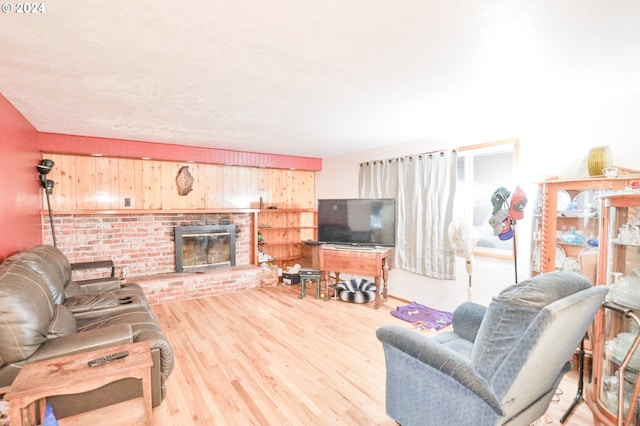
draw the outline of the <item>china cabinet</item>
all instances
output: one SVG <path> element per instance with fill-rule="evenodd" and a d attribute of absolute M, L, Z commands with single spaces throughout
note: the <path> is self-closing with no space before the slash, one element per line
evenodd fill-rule
<path fill-rule="evenodd" d="M 556 270 L 565 270 L 580 271 L 579 259 L 581 254 L 588 251 L 596 251 L 600 241 L 599 222 L 601 211 L 601 197 L 623 189 L 628 185 L 629 179 L 625 177 L 611 178 L 600 177 L 574 180 L 551 180 L 540 183 L 538 196 L 533 214 L 531 257 L 531 275 Z"/>
<path fill-rule="evenodd" d="M 640 418 L 638 403 L 640 396 L 640 351 L 636 349 L 640 339 L 638 339 L 640 306 L 640 218 L 638 214 L 640 209 L 640 194 L 629 191 L 621 191 L 603 197 L 600 231 L 601 244 L 598 259 L 597 284 L 610 286 L 607 302 L 596 316 L 593 337 L 593 378 L 588 390 L 587 402 L 593 413 L 596 424 L 613 425 L 638 425 Z"/>

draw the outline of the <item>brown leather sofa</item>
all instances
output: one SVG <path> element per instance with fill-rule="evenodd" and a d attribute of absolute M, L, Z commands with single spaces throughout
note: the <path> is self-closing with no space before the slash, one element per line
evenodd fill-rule
<path fill-rule="evenodd" d="M 96 280 L 82 284 L 72 281 L 71 266 L 65 255 L 58 249 L 52 246 L 38 246 L 7 258 L 0 266 L 0 387 L 9 386 L 26 363 L 102 348 L 143 341 L 148 341 L 154 362 L 151 372 L 152 394 L 152 406 L 158 406 L 165 396 L 165 383 L 173 368 L 173 352 L 148 304 L 141 287 L 136 284 L 121 284 L 118 279 Z M 125 379 L 93 391 L 77 395 L 49 398 L 59 418 L 123 401 L 141 395 L 141 384 L 136 379 Z"/>

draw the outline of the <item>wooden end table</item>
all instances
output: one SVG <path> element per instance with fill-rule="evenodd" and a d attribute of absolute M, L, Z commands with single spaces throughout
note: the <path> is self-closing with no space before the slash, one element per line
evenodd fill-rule
<path fill-rule="evenodd" d="M 136 378 L 142 381 L 143 397 L 131 400 L 142 404 L 144 408 L 144 425 L 153 424 L 150 370 L 153 362 L 147 341 L 132 344 L 95 350 L 26 364 L 15 379 L 5 397 L 10 403 L 11 425 L 34 425 L 36 418 L 36 407 L 40 412 L 40 419 L 44 416 L 47 396 L 66 395 L 90 391 L 112 382 L 127 378 Z M 88 367 L 88 361 L 125 350 L 129 352 L 129 356 L 95 367 Z M 86 422 L 92 423 L 90 412 L 80 414 L 59 420 L 59 424 L 82 424 Z"/>

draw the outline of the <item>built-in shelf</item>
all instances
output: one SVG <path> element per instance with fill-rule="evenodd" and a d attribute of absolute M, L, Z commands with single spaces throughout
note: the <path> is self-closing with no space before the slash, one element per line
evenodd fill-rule
<path fill-rule="evenodd" d="M 296 209 L 260 209 L 257 214 L 258 218 L 256 229 L 262 236 L 264 244 L 257 244 L 256 249 L 275 259 L 271 262 L 282 268 L 301 262 L 302 256 L 302 240 L 317 239 L 317 210 L 304 208 Z"/>

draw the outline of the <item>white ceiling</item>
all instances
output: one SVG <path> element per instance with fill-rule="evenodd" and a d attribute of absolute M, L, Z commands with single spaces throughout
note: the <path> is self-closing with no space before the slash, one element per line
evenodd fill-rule
<path fill-rule="evenodd" d="M 510 113 L 518 104 L 549 103 L 560 97 L 623 95 L 640 90 L 640 1 L 636 0 L 480 0 L 194 0 L 187 2 L 160 0 L 59 0 L 45 1 L 43 14 L 21 14 L 14 11 L 0 14 L 0 92 L 40 131 L 318 157 L 324 157 L 446 133 L 461 122 L 470 123 Z"/>

